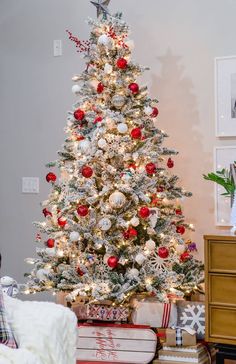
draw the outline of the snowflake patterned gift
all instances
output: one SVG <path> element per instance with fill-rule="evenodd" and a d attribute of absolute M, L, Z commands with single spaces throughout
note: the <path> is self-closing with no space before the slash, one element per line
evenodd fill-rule
<path fill-rule="evenodd" d="M 181 327 L 185 327 L 187 326 L 195 330 L 197 335 L 197 339 L 204 339 L 205 333 L 205 304 L 201 302 L 177 301 L 178 322 L 177 325 Z"/>

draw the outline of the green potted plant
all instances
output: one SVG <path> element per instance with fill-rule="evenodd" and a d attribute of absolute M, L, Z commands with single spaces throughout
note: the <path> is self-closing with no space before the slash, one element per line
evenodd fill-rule
<path fill-rule="evenodd" d="M 230 169 L 223 168 L 222 170 L 218 170 L 215 172 L 211 172 L 206 175 L 205 174 L 203 175 L 204 179 L 214 182 L 220 185 L 224 188 L 225 192 L 222 193 L 222 195 L 227 196 L 231 198 L 231 204 L 232 208 L 231 213 L 231 223 L 233 226 L 231 232 L 235 233 L 236 231 L 236 161 L 234 161 L 234 163 L 230 165 Z"/>

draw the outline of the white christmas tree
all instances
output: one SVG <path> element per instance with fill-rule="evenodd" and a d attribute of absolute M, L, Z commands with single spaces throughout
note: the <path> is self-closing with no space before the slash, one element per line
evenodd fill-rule
<path fill-rule="evenodd" d="M 163 142 L 167 134 L 154 125 L 158 116 L 157 101 L 148 96 L 147 87 L 138 85 L 137 78 L 146 69 L 135 63 L 131 57 L 131 42 L 128 38 L 128 25 L 122 20 L 121 13 L 111 16 L 107 10 L 108 1 L 95 3 L 100 18 L 96 21 L 89 19 L 91 32 L 89 41 L 81 41 L 68 32 L 70 39 L 74 41 L 79 51 L 83 53 L 86 63 L 86 70 L 80 75 L 73 76 L 74 86 L 71 88 L 77 99 L 68 115 L 66 129 L 67 137 L 57 162 L 48 164 L 50 168 L 57 165 L 59 178 L 52 171 L 47 174 L 46 179 L 52 186 L 52 190 L 47 200 L 42 203 L 45 222 L 35 223 L 43 237 L 44 247 L 37 249 L 38 259 L 26 259 L 35 266 L 29 275 L 27 291 L 32 292 L 45 290 L 62 291 L 69 291 L 69 299 L 75 299 L 77 295 L 86 297 L 90 301 L 110 300 L 115 303 L 127 303 L 134 294 L 154 295 L 161 301 L 166 301 L 172 295 L 182 295 L 195 289 L 202 280 L 202 264 L 193 257 L 191 253 L 196 248 L 195 244 L 183 238 L 186 229 L 193 227 L 186 223 L 181 208 L 176 201 L 191 194 L 175 184 L 179 178 L 171 173 L 174 163 L 171 156 L 177 154 L 175 150 L 164 147 Z"/>

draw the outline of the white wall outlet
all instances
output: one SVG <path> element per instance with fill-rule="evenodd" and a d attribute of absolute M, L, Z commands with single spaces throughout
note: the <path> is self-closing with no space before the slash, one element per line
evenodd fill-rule
<path fill-rule="evenodd" d="M 62 56 L 62 41 L 60 40 L 54 40 L 53 43 L 53 52 L 54 56 Z"/>
<path fill-rule="evenodd" d="M 39 178 L 37 177 L 22 177 L 22 193 L 28 193 L 35 194 L 39 193 Z"/>

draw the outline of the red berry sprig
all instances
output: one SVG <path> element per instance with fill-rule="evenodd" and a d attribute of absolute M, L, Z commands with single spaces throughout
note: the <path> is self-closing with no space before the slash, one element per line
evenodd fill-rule
<path fill-rule="evenodd" d="M 87 40 L 79 40 L 78 37 L 72 35 L 72 34 L 73 33 L 68 30 L 66 30 L 69 36 L 69 40 L 70 40 L 76 44 L 77 52 L 81 53 L 84 52 L 88 53 L 90 50 L 91 42 Z"/>

